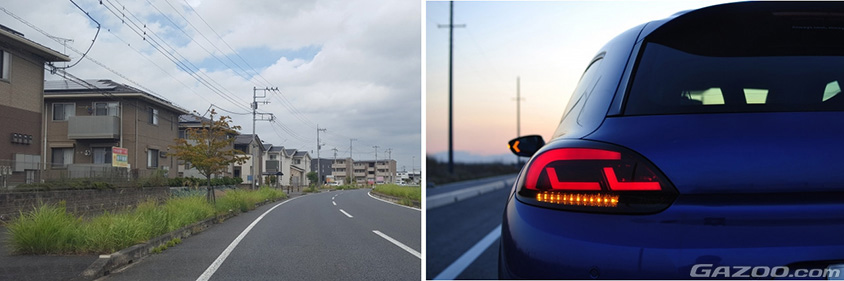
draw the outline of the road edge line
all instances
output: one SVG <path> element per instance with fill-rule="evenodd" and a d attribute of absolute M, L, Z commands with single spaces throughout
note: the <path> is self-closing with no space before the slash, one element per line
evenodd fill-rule
<path fill-rule="evenodd" d="M 230 254 L 237 246 L 240 242 L 251 230 L 255 225 L 262 220 L 264 216 L 265 216 L 276 208 L 286 203 L 302 197 L 304 196 L 298 196 L 279 203 L 274 206 L 266 211 L 257 218 L 239 234 L 208 268 L 195 280 L 200 281 L 205 281 L 209 280 Z"/>
<path fill-rule="evenodd" d="M 372 232 L 399 247 L 404 250 L 420 259 L 421 259 L 421 253 L 406 245 L 381 232 L 377 230 L 372 230 Z"/>
<path fill-rule="evenodd" d="M 485 251 L 491 246 L 493 242 L 499 238 L 501 233 L 501 225 L 499 225 L 467 251 L 434 278 L 434 280 L 454 280 Z"/>

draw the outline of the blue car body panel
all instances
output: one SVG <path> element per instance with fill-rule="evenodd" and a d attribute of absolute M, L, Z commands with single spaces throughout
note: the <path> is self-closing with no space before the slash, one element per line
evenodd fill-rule
<path fill-rule="evenodd" d="M 623 116 L 624 99 L 632 80 L 638 58 L 646 37 L 685 13 L 679 13 L 670 18 L 638 26 L 615 38 L 598 52 L 602 70 L 590 85 L 579 85 L 578 89 L 586 92 L 574 94 L 552 139 L 537 154 L 552 149 L 599 143 L 637 152 L 661 171 L 679 194 L 674 202 L 660 213 L 641 215 L 591 213 L 544 208 L 521 202 L 515 194 L 525 174 L 524 168 L 507 201 L 502 228 L 499 270 L 502 278 L 553 279 L 689 279 L 694 265 L 703 264 L 738 266 L 784 266 L 822 269 L 831 264 L 844 264 L 844 129 L 844 111 L 723 113 Z M 741 3 L 735 7 L 750 9 L 754 3 Z M 762 7 L 780 4 L 762 3 Z M 782 3 L 783 6 L 804 4 Z"/>

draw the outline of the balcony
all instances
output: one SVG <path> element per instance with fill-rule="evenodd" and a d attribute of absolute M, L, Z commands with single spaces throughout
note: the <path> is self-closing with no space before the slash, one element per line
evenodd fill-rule
<path fill-rule="evenodd" d="M 331 167 L 332 169 L 341 168 L 345 168 L 348 166 L 345 164 L 332 164 Z"/>
<path fill-rule="evenodd" d="M 71 116 L 68 121 L 68 139 L 119 139 L 120 135 L 120 118 L 116 116 Z"/>

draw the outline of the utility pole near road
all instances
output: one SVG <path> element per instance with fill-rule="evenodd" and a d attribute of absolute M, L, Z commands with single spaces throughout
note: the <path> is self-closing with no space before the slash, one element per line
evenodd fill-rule
<path fill-rule="evenodd" d="M 448 155 L 449 161 L 448 165 L 449 173 L 454 174 L 453 143 L 453 80 L 453 31 L 454 27 L 465 27 L 465 24 L 457 25 L 453 25 L 453 1 L 450 1 L 450 8 L 449 25 L 438 25 L 439 28 L 448 27 L 449 29 L 449 100 L 449 112 L 448 147 Z"/>
<path fill-rule="evenodd" d="M 317 126 L 317 157 L 318 155 L 317 164 L 317 170 L 318 180 L 317 187 L 321 187 L 322 183 L 321 173 L 320 172 L 321 168 L 320 163 L 320 153 L 321 145 L 319 137 L 319 133 L 322 132 L 320 131 L 325 132 L 327 129 L 324 128 L 320 129 L 318 123 Z"/>
<path fill-rule="evenodd" d="M 520 131 L 520 102 L 525 99 L 520 97 L 520 78 L 521 77 L 517 76 L 517 91 L 515 100 L 516 100 L 517 109 L 516 114 L 517 112 L 517 133 L 516 137 L 520 137 L 521 136 Z M 517 163 L 521 168 L 521 157 L 517 155 Z"/>
<path fill-rule="evenodd" d="M 375 157 L 374 168 L 374 172 L 373 185 L 377 180 L 377 172 L 378 168 L 377 157 L 378 148 L 380 148 L 380 146 L 372 146 L 375 150 Z"/>
<path fill-rule="evenodd" d="M 278 88 L 269 88 L 259 89 L 253 86 L 253 95 L 252 112 L 253 116 L 252 139 L 253 142 L 259 142 L 256 133 L 256 121 L 273 121 L 275 116 L 271 113 L 257 113 L 258 103 L 257 98 L 267 98 L 267 91 L 278 91 Z M 260 172 L 258 170 L 256 151 L 250 145 L 250 155 L 252 159 L 252 164 L 251 171 L 252 181 L 251 185 L 252 189 L 257 189 L 258 176 L 260 178 Z M 258 96 L 256 92 L 261 91 L 263 92 L 263 96 Z M 268 101 L 262 101 L 259 103 L 267 104 L 270 102 Z M 269 116 L 269 119 L 264 119 L 264 116 Z M 263 146 L 261 143 L 257 143 L 257 146 Z M 260 119 L 258 119 L 258 115 L 260 115 Z M 261 147 L 257 150 L 263 149 Z"/>

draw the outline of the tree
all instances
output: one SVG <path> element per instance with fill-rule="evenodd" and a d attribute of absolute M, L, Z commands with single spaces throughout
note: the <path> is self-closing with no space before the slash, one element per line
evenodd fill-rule
<path fill-rule="evenodd" d="M 315 184 L 318 185 L 318 176 L 316 172 L 312 171 L 311 171 L 306 174 L 306 176 L 311 184 Z"/>
<path fill-rule="evenodd" d="M 175 151 L 173 155 L 182 160 L 190 163 L 193 168 L 196 168 L 199 173 L 205 176 L 208 184 L 207 189 L 207 200 L 213 204 L 215 201 L 215 197 L 211 183 L 211 176 L 224 171 L 233 163 L 242 164 L 249 158 L 245 156 L 238 156 L 238 154 L 244 154 L 243 152 L 233 149 L 232 145 L 235 139 L 234 137 L 241 126 L 233 126 L 230 116 L 221 116 L 215 120 L 215 116 L 216 112 L 212 109 L 210 119 L 202 119 L 202 126 L 198 128 L 187 128 L 185 134 L 185 138 L 176 139 L 176 145 L 169 147 Z"/>

